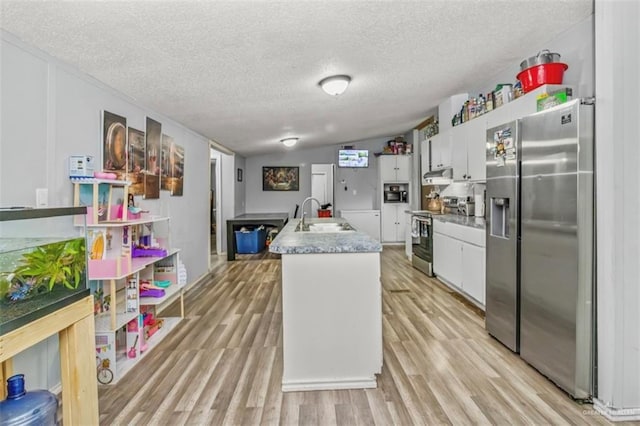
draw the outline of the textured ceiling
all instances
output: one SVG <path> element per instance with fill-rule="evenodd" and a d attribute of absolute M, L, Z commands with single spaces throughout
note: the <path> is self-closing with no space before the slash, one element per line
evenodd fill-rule
<path fill-rule="evenodd" d="M 474 81 L 487 81 L 494 73 L 522 60 L 522 45 L 541 45 L 592 13 L 592 0 L 552 0 L 344 1 L 30 1 L 1 0 L 0 26 L 27 42 L 72 65 L 155 110 L 245 156 L 283 150 L 279 140 L 290 135 L 300 137 L 298 147 L 315 146 L 404 133 L 425 118 L 427 112 L 448 95 L 474 87 Z M 318 89 L 317 81 L 333 74 L 349 74 L 354 78 L 346 93 L 335 99 Z"/>

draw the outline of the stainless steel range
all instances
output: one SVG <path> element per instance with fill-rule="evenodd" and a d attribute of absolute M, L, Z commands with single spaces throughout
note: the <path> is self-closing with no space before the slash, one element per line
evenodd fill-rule
<path fill-rule="evenodd" d="M 412 258 L 412 265 L 432 278 L 433 274 L 433 227 L 431 213 L 423 211 L 412 212 L 412 232 L 413 240 L 412 249 L 413 253 Z"/>

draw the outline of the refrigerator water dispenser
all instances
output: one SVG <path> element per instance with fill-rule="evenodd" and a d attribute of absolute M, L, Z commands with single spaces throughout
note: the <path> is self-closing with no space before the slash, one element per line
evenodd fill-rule
<path fill-rule="evenodd" d="M 509 198 L 500 198 L 492 197 L 491 200 L 491 235 L 496 237 L 509 238 L 510 233 L 509 224 L 510 213 L 509 212 Z"/>

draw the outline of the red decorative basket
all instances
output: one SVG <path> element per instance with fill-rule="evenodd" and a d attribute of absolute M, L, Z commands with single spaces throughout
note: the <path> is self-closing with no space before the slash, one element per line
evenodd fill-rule
<path fill-rule="evenodd" d="M 517 79 L 521 82 L 523 89 L 525 93 L 529 92 L 542 85 L 547 84 L 562 84 L 564 71 L 568 68 L 568 64 L 557 62 L 533 66 L 522 71 L 517 75 Z"/>

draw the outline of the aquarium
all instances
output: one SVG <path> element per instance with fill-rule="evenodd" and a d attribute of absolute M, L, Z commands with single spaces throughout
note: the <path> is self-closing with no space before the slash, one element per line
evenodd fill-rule
<path fill-rule="evenodd" d="M 87 262 L 85 226 L 73 226 L 73 215 L 85 215 L 86 207 L 72 208 L 30 209 L 0 209 L 0 336 L 89 295 L 87 280 Z"/>

